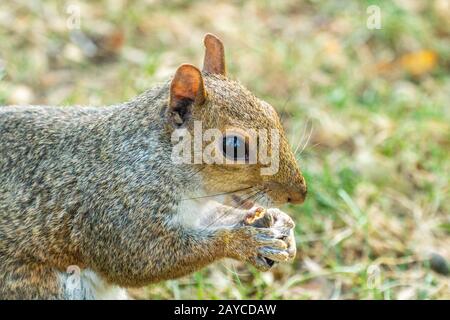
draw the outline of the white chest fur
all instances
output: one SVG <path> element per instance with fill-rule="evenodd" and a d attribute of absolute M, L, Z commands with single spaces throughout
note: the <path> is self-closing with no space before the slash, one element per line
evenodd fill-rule
<path fill-rule="evenodd" d="M 218 199 L 211 200 L 199 199 L 195 199 L 191 200 L 182 201 L 178 207 L 177 213 L 174 217 L 172 222 L 175 224 L 180 225 L 186 228 L 195 229 L 204 227 L 210 223 L 218 213 L 215 209 L 221 203 L 217 201 Z"/>

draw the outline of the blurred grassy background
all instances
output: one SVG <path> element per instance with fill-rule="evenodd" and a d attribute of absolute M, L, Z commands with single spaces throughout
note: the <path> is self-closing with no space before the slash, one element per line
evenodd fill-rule
<path fill-rule="evenodd" d="M 235 262 L 220 262 L 189 277 L 133 291 L 137 296 L 151 298 L 195 298 L 342 299 L 450 299 L 448 261 L 450 257 L 450 205 L 449 201 L 450 143 L 450 9 L 448 0 L 424 1 L 415 0 L 377 1 L 172 1 L 134 1 L 120 0 L 98 1 L 14 0 L 0 2 L 0 104 L 110 104 L 126 100 L 170 76 L 179 64 L 187 62 L 200 66 L 203 58 L 202 36 L 207 32 L 215 33 L 224 40 L 230 78 L 238 79 L 257 95 L 271 103 L 281 114 L 301 166 L 309 183 L 309 197 L 303 206 L 285 208 L 296 220 L 298 254 L 294 265 L 278 265 L 272 272 L 261 273 Z M 377 4 L 381 11 L 381 29 L 369 30 L 366 26 L 368 5 Z M 74 15 L 80 9 L 80 30 L 68 28 Z"/>

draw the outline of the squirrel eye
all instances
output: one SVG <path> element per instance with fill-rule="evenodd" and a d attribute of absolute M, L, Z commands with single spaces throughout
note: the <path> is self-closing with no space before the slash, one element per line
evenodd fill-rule
<path fill-rule="evenodd" d="M 248 145 L 243 138 L 236 135 L 228 135 L 223 138 L 223 143 L 222 148 L 223 153 L 228 159 L 237 160 L 248 160 Z"/>

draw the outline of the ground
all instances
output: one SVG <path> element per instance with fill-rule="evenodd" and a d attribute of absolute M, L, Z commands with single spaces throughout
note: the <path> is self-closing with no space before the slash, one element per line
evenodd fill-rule
<path fill-rule="evenodd" d="M 445 264 L 450 258 L 450 202 L 449 198 L 450 162 L 450 8 L 447 0 L 425 1 L 414 0 L 378 1 L 176 1 L 168 3 L 164 1 L 37 1 L 16 0 L 0 2 L 0 104 L 111 104 L 126 100 L 172 75 L 178 65 L 185 62 L 201 65 L 203 53 L 202 38 L 206 32 L 216 33 L 224 41 L 229 75 L 272 104 L 281 115 L 309 188 L 308 199 L 304 205 L 282 208 L 296 220 L 298 254 L 294 264 L 279 265 L 270 272 L 262 273 L 238 263 L 220 262 L 188 277 L 151 286 L 135 292 L 140 297 L 156 299 L 174 298 L 287 299 L 439 299 L 450 298 L 450 279 Z M 378 13 L 381 25 L 372 24 Z"/>

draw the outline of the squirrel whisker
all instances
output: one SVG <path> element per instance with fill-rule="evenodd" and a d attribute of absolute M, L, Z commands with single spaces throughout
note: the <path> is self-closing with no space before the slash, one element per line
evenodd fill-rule
<path fill-rule="evenodd" d="M 304 125 L 303 132 L 300 139 L 297 144 L 296 148 L 294 150 L 294 154 L 296 154 L 298 150 L 303 143 L 307 127 L 308 127 L 308 124 L 310 119 L 308 117 L 308 119 L 305 126 Z"/>
<path fill-rule="evenodd" d="M 206 198 L 218 196 L 231 194 L 246 190 L 253 188 L 255 188 L 251 186 L 249 187 L 248 187 L 232 191 L 220 193 L 213 194 L 204 196 L 200 196 L 191 198 L 182 199 L 179 201 L 182 201 L 193 200 Z"/>
<path fill-rule="evenodd" d="M 229 209 L 222 214 L 220 215 L 205 227 L 204 230 L 208 229 L 210 227 L 215 223 L 220 220 L 224 218 L 234 210 L 237 209 L 241 209 L 245 203 L 247 201 L 253 199 L 261 194 L 262 193 L 263 194 L 267 191 L 264 189 L 262 190 L 258 190 L 246 198 L 242 200 L 240 205 L 235 208 L 235 207 Z"/>
<path fill-rule="evenodd" d="M 310 118 L 307 123 L 311 123 L 311 125 L 308 136 L 300 151 L 298 155 L 300 156 L 305 149 L 308 144 L 313 132 L 313 125 L 311 120 L 310 122 Z M 299 145 L 296 149 L 294 153 L 294 155 L 297 155 L 298 147 L 299 149 L 300 143 Z M 306 127 L 305 128 L 308 126 L 306 124 Z"/>

